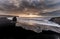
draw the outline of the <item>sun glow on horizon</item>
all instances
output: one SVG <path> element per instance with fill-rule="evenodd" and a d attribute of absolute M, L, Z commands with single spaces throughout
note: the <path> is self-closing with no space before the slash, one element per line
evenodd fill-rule
<path fill-rule="evenodd" d="M 30 13 L 29 15 L 25 14 L 20 14 L 19 17 L 41 17 L 37 15 L 34 15 Z"/>

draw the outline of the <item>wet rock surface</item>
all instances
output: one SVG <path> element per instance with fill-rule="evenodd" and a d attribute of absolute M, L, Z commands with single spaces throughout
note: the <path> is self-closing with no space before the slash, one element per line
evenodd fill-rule
<path fill-rule="evenodd" d="M 45 31 L 44 29 L 44 31 L 40 33 L 36 33 L 30 30 L 26 30 L 21 27 L 18 27 L 14 26 L 14 23 L 11 23 L 11 20 L 3 19 L 5 20 L 0 19 L 0 22 L 1 22 L 2 20 L 2 23 L 5 22 L 3 23 L 5 24 L 2 24 L 0 23 L 0 26 L 1 26 L 0 29 L 0 39 L 38 39 L 36 38 L 41 39 L 45 39 L 45 38 L 48 39 L 55 39 L 59 37 L 60 37 L 60 34 L 52 31 Z M 43 38 L 43 37 L 44 37 L 44 38 Z"/>

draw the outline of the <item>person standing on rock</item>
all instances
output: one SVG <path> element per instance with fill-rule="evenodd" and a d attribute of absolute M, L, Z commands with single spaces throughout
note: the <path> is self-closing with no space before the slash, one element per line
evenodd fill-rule
<path fill-rule="evenodd" d="M 15 17 L 14 16 L 12 20 L 13 22 L 15 26 L 17 21 L 17 20 L 16 16 Z"/>

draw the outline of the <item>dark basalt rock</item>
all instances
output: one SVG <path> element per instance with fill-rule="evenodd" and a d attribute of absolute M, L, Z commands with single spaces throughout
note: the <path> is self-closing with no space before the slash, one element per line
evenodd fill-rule
<path fill-rule="evenodd" d="M 10 22 L 12 21 L 5 18 L 0 18 L 0 39 L 46 39 L 44 38 L 49 39 L 58 39 L 56 38 L 60 37 L 60 34 L 52 31 L 44 31 L 40 33 L 37 33 L 30 30 L 26 30 L 21 27 L 17 27 L 14 25 L 15 24 Z"/>

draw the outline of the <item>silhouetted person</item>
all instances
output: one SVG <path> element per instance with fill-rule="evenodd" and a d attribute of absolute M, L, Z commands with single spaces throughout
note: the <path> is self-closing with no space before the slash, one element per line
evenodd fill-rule
<path fill-rule="evenodd" d="M 16 15 L 15 18 L 14 16 L 12 20 L 14 24 L 14 27 L 17 21 Z"/>
<path fill-rule="evenodd" d="M 13 17 L 13 21 L 15 21 L 16 23 L 17 19 L 16 17 L 15 17 Z"/>

